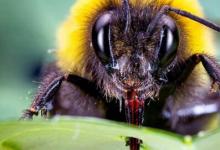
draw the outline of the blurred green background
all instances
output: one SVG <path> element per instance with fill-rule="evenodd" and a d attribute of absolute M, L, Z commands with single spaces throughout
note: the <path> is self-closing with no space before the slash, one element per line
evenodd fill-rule
<path fill-rule="evenodd" d="M 38 77 L 40 68 L 43 63 L 54 59 L 52 55 L 48 53 L 48 50 L 56 48 L 56 30 L 60 24 L 67 16 L 70 8 L 74 1 L 74 0 L 8 0 L 0 0 L 0 120 L 18 118 L 23 110 L 28 107 L 31 101 L 37 87 L 39 81 Z M 219 0 L 200 0 L 208 17 L 212 20 L 220 24 L 220 11 L 219 7 L 220 3 Z M 219 46 L 220 51 L 220 42 L 215 41 Z M 215 36 L 219 39 L 220 34 Z"/>

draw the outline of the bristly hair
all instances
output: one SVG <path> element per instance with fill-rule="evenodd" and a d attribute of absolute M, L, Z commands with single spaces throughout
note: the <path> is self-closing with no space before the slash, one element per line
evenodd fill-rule
<path fill-rule="evenodd" d="M 173 12 L 184 17 L 188 18 L 206 26 L 207 27 L 208 27 L 218 32 L 220 32 L 220 26 L 207 20 L 194 15 L 186 11 L 174 8 L 168 5 L 164 5 L 160 10 L 152 21 L 149 25 L 147 31 L 148 36 L 149 36 L 154 32 L 152 31 L 156 28 L 155 27 L 158 23 L 162 16 L 165 15 L 170 12 Z"/>
<path fill-rule="evenodd" d="M 124 17 L 126 18 L 125 30 L 124 33 L 126 34 L 128 31 L 131 25 L 131 16 L 130 7 L 129 0 L 122 0 L 122 8 L 124 13 Z"/>

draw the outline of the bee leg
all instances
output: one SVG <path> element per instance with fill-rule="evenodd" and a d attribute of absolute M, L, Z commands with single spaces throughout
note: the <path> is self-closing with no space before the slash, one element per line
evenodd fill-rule
<path fill-rule="evenodd" d="M 220 66 L 215 59 L 210 57 L 210 56 L 203 54 L 195 54 L 193 55 L 183 62 L 182 63 L 178 63 L 173 69 L 166 74 L 167 80 L 167 84 L 171 84 L 177 86 L 184 82 L 191 73 L 198 63 L 199 65 L 200 61 L 203 65 L 208 74 L 211 78 L 213 81 L 213 88 L 217 86 L 215 85 L 220 85 Z"/>
<path fill-rule="evenodd" d="M 220 100 L 219 102 L 220 97 L 220 93 L 214 93 L 210 95 L 208 95 L 202 99 L 196 100 L 194 105 L 192 101 L 189 106 L 187 106 L 180 108 L 176 111 L 176 115 L 180 118 L 189 118 L 198 117 L 200 116 L 212 114 L 220 112 Z M 164 111 L 166 118 L 170 118 L 171 115 L 169 111 Z M 200 103 L 197 102 L 199 101 Z"/>
<path fill-rule="evenodd" d="M 49 108 L 49 106 L 53 100 L 53 98 L 56 93 L 61 85 L 62 81 L 68 78 L 64 76 L 54 72 L 49 74 L 44 78 L 42 83 L 40 87 L 39 88 L 38 92 L 34 99 L 34 100 L 31 105 L 29 109 L 25 110 L 21 118 L 22 119 L 32 119 L 34 115 L 38 115 L 38 114 L 40 110 L 42 115 L 46 115 L 47 111 Z"/>
<path fill-rule="evenodd" d="M 216 91 L 219 90 L 220 82 L 220 66 L 215 59 L 210 57 L 211 56 L 204 55 L 200 55 L 197 57 L 200 57 L 202 63 L 207 72 L 213 81 L 212 87 L 211 90 L 212 94 L 214 92 L 218 92 Z"/>
<path fill-rule="evenodd" d="M 191 135 L 196 134 L 201 131 L 204 130 L 210 129 L 214 129 L 217 122 L 219 122 L 219 115 L 218 115 L 220 111 L 220 100 L 219 102 L 220 97 L 220 93 L 213 93 L 211 94 L 207 94 L 203 96 L 199 97 L 194 97 L 191 101 L 191 103 L 183 104 L 185 106 L 181 106 L 175 110 L 175 112 L 172 111 L 173 107 L 172 99 L 171 98 L 171 103 L 168 103 L 164 108 L 162 114 L 163 112 L 163 117 L 167 120 L 171 126 L 170 127 L 171 130 L 181 134 L 187 135 Z M 208 126 L 211 125 L 212 123 L 212 126 Z"/>
<path fill-rule="evenodd" d="M 203 54 L 194 54 L 186 60 L 183 62 L 177 64 L 179 65 L 174 66 L 172 70 L 166 74 L 168 80 L 167 85 L 171 85 L 175 87 L 177 87 L 183 83 L 188 77 L 196 66 L 197 64 L 202 63 L 203 66 L 212 80 L 213 82 L 212 91 L 216 92 L 214 93 L 201 93 L 200 97 L 190 97 L 192 98 L 191 102 L 195 102 L 195 104 L 191 103 L 190 104 L 189 106 L 182 106 L 181 108 L 177 108 L 174 113 L 170 112 L 171 113 L 166 113 L 170 111 L 166 111 L 162 114 L 167 119 L 171 121 L 172 126 L 179 129 L 180 123 L 179 121 L 183 121 L 182 125 L 183 124 L 190 120 L 192 122 L 198 125 L 199 124 L 197 120 L 200 118 L 208 117 L 209 116 L 217 113 L 220 112 L 220 97 L 219 90 L 217 93 L 215 89 L 219 89 L 220 83 L 220 67 L 216 60 L 213 58 L 207 55 Z M 216 94 L 214 98 L 210 97 Z M 174 116 L 171 114 L 175 114 Z M 172 107 L 170 108 L 173 108 L 173 104 Z M 173 121 L 178 120 L 175 122 Z"/>
<path fill-rule="evenodd" d="M 208 74 L 211 78 L 213 82 L 211 89 L 211 92 L 217 92 L 218 88 L 219 90 L 220 82 L 220 66 L 215 59 L 207 55 L 203 54 L 196 54 L 191 57 L 192 60 L 190 61 L 194 61 L 195 64 L 201 62 L 202 62 L 203 65 Z"/>

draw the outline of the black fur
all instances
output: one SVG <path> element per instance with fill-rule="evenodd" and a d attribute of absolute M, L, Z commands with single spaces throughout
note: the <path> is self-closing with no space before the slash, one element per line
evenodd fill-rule
<path fill-rule="evenodd" d="M 91 53 L 85 55 L 85 72 L 91 76 L 89 80 L 71 73 L 67 77 L 55 66 L 45 70 L 48 70 L 43 77 L 42 83 L 30 108 L 23 115 L 24 118 L 32 118 L 33 115 L 37 115 L 39 111 L 47 107 L 48 103 L 52 104 L 51 115 L 65 115 L 92 116 L 126 122 L 125 115 L 124 100 L 126 97 L 126 89 L 133 88 L 139 88 L 137 94 L 140 100 L 146 100 L 145 112 L 144 125 L 170 130 L 183 134 L 192 134 L 196 133 L 206 125 L 209 119 L 209 114 L 204 113 L 199 115 L 190 113 L 184 116 L 185 120 L 178 116 L 178 110 L 188 110 L 187 102 L 195 100 L 191 106 L 197 106 L 197 102 L 204 103 L 204 100 L 211 100 L 216 105 L 220 105 L 219 103 L 210 98 L 206 89 L 205 93 L 199 92 L 200 96 L 196 96 L 190 89 L 197 88 L 192 82 L 192 87 L 188 85 L 187 90 L 182 90 L 183 94 L 187 94 L 181 102 L 177 102 L 175 95 L 178 90 L 187 80 L 192 73 L 197 64 L 201 62 L 209 75 L 213 81 L 219 84 L 220 80 L 220 69 L 215 60 L 206 55 L 198 54 L 191 56 L 187 60 L 182 60 L 178 53 L 169 65 L 163 68 L 160 67 L 158 57 L 159 50 L 158 45 L 160 38 L 161 29 L 165 24 L 169 26 L 176 23 L 171 17 L 164 15 L 159 16 L 157 21 L 157 13 L 163 11 L 158 8 L 149 6 L 148 8 L 129 8 L 130 16 L 125 16 L 122 9 L 114 9 L 111 25 L 111 44 L 114 56 L 121 67 L 117 71 L 109 73 L 100 61 L 96 56 L 94 51 L 91 47 Z M 178 108 L 173 107 L 175 104 L 182 105 Z M 218 95 L 214 100 L 219 100 Z M 206 117 L 204 123 L 202 117 Z M 153 23 L 156 17 L 157 22 Z M 184 99 L 189 101 L 184 103 Z M 126 28 L 126 35 L 124 32 Z"/>

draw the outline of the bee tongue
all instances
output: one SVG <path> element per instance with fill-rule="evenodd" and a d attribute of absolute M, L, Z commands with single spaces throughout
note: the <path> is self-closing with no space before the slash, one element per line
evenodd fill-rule
<path fill-rule="evenodd" d="M 127 93 L 127 99 L 125 101 L 125 111 L 126 119 L 129 124 L 132 124 L 137 126 L 141 126 L 143 124 L 144 112 L 144 100 L 140 100 L 137 95 L 137 92 L 133 90 L 132 90 L 128 92 Z M 129 137 L 128 140 L 128 145 L 130 145 L 130 150 L 139 150 L 140 146 L 141 140 L 135 138 Z"/>
<path fill-rule="evenodd" d="M 144 112 L 144 100 L 140 100 L 137 95 L 137 92 L 133 90 L 128 92 L 127 93 L 127 99 L 125 101 L 126 118 L 128 123 L 131 124 L 135 125 L 140 126 L 143 124 Z"/>

